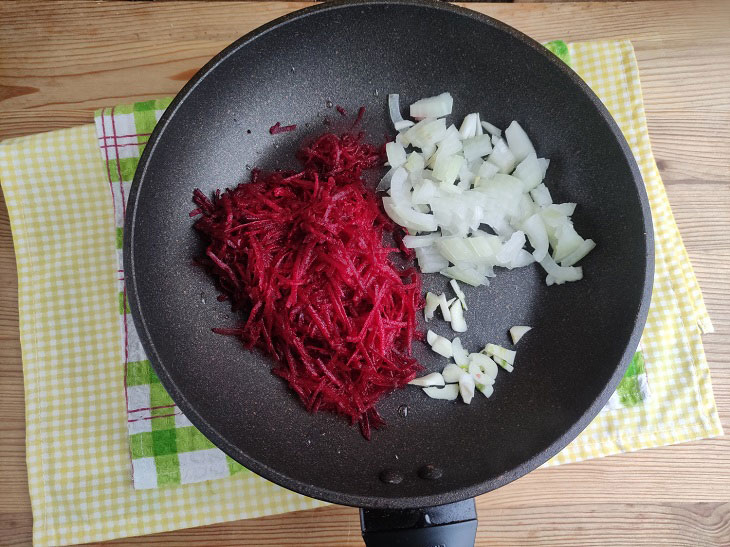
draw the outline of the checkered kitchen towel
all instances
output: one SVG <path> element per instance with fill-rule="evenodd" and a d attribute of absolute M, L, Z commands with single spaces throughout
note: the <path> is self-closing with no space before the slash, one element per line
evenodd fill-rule
<path fill-rule="evenodd" d="M 0 178 L 10 218 L 18 270 L 18 296 L 25 393 L 28 479 L 34 519 L 34 544 L 41 546 L 99 541 L 319 506 L 323 503 L 299 496 L 244 471 L 223 479 L 135 490 L 130 483 L 128 419 L 119 341 L 118 278 L 108 165 L 99 160 L 99 142 L 92 125 L 0 142 Z M 712 327 L 650 150 L 636 63 L 629 41 L 567 44 L 572 66 L 597 92 L 617 120 L 633 150 L 645 180 L 655 223 L 656 269 L 653 300 L 642 342 L 645 369 L 651 383 L 651 398 L 631 407 L 601 413 L 575 441 L 554 458 L 549 465 L 708 437 L 722 434 L 699 330 Z M 180 447 L 207 449 L 176 435 L 174 445 L 169 434 L 147 436 L 139 448 L 159 455 L 171 454 Z M 128 363 L 128 386 L 155 383 L 146 368 Z M 137 141 L 116 139 L 117 149 L 140 147 L 147 138 L 138 134 Z M 122 178 L 130 165 L 120 160 Z M 641 382 L 641 364 L 636 362 L 637 382 Z M 114 137 L 100 142 L 114 148 Z"/>
<path fill-rule="evenodd" d="M 146 142 L 171 99 L 167 98 L 102 109 L 95 116 L 97 135 L 112 196 L 117 238 L 118 274 L 118 293 L 120 317 L 120 331 L 124 361 L 130 442 L 135 488 L 143 488 L 217 478 L 241 471 L 241 467 L 217 449 L 195 429 L 169 397 L 154 373 L 142 348 L 127 306 L 123 267 L 122 243 L 126 201 L 138 162 Z M 643 353 L 637 352 L 634 362 L 604 410 L 615 410 L 643 403 L 650 395 Z M 565 62 L 570 64 L 570 50 L 563 41 L 554 41 L 545 45 Z"/>

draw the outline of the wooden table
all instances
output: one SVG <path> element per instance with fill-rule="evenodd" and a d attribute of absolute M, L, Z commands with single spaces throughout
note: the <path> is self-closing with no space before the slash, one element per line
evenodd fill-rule
<path fill-rule="evenodd" d="M 719 411 L 725 430 L 730 431 L 730 256 L 730 3 L 721 0 L 690 2 L 523 4 L 468 4 L 473 9 L 494 16 L 542 41 L 557 38 L 576 40 L 630 37 L 639 60 L 652 146 L 677 219 L 718 333 L 704 337 Z M 173 94 L 214 54 L 241 35 L 263 23 L 307 4 L 270 2 L 219 3 L 94 3 L 6 2 L 0 5 L 0 139 L 91 122 L 94 108 Z M 480 524 L 478 544 L 635 544 L 730 545 L 730 436 L 537 471 L 477 501 Z M 30 544 L 32 522 L 25 467 L 23 385 L 18 327 L 16 272 L 7 209 L 0 204 L 0 498 L 0 544 Z M 361 545 L 357 510 L 335 506 L 316 510 L 229 523 L 118 541 L 122 544 Z"/>

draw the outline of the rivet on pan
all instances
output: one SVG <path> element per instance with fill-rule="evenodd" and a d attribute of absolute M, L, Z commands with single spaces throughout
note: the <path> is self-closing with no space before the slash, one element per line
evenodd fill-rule
<path fill-rule="evenodd" d="M 418 471 L 418 476 L 423 479 L 428 480 L 436 480 L 442 477 L 443 473 L 442 469 L 436 466 L 430 464 L 422 467 Z"/>
<path fill-rule="evenodd" d="M 389 469 L 385 469 L 378 475 L 381 481 L 387 484 L 398 484 L 402 482 L 403 478 L 402 474 L 396 471 Z"/>

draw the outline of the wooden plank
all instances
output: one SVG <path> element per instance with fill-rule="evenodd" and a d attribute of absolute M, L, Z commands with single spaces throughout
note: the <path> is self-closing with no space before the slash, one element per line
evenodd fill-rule
<path fill-rule="evenodd" d="M 468 4 L 471 8 L 496 17 L 541 40 L 560 38 L 567 40 L 631 38 L 639 61 L 649 127 L 655 155 L 718 334 L 705 336 L 705 347 L 712 370 L 716 398 L 724 428 L 730 428 L 730 298 L 727 291 L 730 274 L 730 41 L 730 2 L 657 1 L 634 3 L 519 4 Z M 277 2 L 214 3 L 72 2 L 7 2 L 0 4 L 0 139 L 90 122 L 95 107 L 174 94 L 207 59 L 241 35 L 267 21 L 308 4 Z M 657 544 L 730 545 L 730 436 L 717 439 L 640 452 L 538 471 L 477 500 L 481 525 L 478 545 L 534 544 L 581 545 L 604 544 Z M 25 466 L 23 390 L 18 331 L 16 273 L 7 210 L 0 204 L 0 413 L 4 417 L 0 425 L 0 527 L 4 532 L 2 544 L 26 545 L 30 542 L 31 518 Z M 198 545 L 361 545 L 357 512 L 351 508 L 333 507 L 230 523 L 119 541 L 123 544 L 178 544 L 185 541 Z"/>

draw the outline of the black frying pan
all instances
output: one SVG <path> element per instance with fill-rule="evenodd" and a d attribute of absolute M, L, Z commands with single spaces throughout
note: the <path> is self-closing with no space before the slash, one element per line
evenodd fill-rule
<path fill-rule="evenodd" d="M 651 220 L 645 191 L 635 161 L 615 122 L 589 88 L 570 70 L 533 40 L 491 18 L 446 4 L 416 1 L 325 4 L 283 17 L 247 35 L 216 56 L 183 89 L 161 119 L 144 152 L 131 191 L 125 231 L 125 259 L 130 307 L 147 353 L 164 386 L 192 422 L 218 446 L 249 469 L 287 488 L 331 502 L 375 509 L 404 509 L 435 506 L 464 500 L 502 486 L 536 468 L 570 442 L 591 421 L 612 393 L 637 345 L 650 300 L 654 253 Z M 583 261 L 585 280 L 547 288 L 539 266 L 500 272 L 489 288 L 467 288 L 469 330 L 462 338 L 467 348 L 481 348 L 487 340 L 508 345 L 507 328 L 520 323 L 536 327 L 520 343 L 514 374 L 500 374 L 490 400 L 477 395 L 471 405 L 430 400 L 417 388 L 398 390 L 377 406 L 388 423 L 369 442 L 337 415 L 307 413 L 282 381 L 270 373 L 272 363 L 260 354 L 245 351 L 236 339 L 213 334 L 210 327 L 232 326 L 240 321 L 216 295 L 211 279 L 191 261 L 203 248 L 188 216 L 195 186 L 207 193 L 248 180 L 247 166 L 294 167 L 292 155 L 300 140 L 325 131 L 324 118 L 338 118 L 329 101 L 353 112 L 361 105 L 368 107 L 364 127 L 377 142 L 389 131 L 386 93 L 400 92 L 403 104 L 447 90 L 455 96 L 454 120 L 474 110 L 502 128 L 515 118 L 527 129 L 540 155 L 552 159 L 546 182 L 555 200 L 579 203 L 574 219 L 579 232 L 597 241 L 598 247 Z M 428 370 L 440 370 L 446 362 L 417 342 L 416 355 Z M 300 126 L 295 132 L 271 136 L 267 130 L 277 121 Z M 427 289 L 443 291 L 447 280 L 428 274 L 424 280 Z M 436 330 L 451 337 L 447 324 L 436 325 Z"/>

